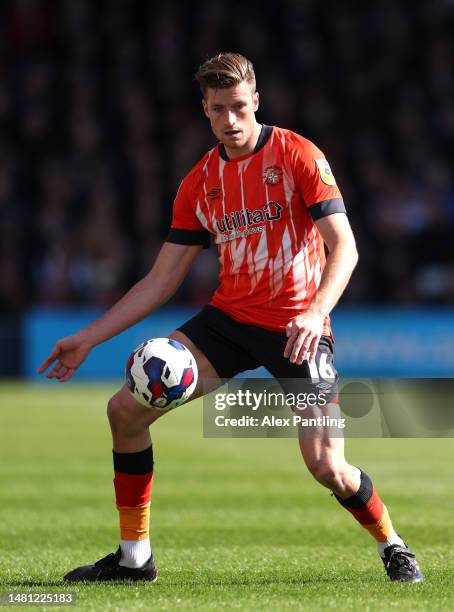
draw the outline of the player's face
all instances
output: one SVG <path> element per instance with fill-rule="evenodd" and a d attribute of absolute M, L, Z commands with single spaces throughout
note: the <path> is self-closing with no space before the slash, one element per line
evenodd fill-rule
<path fill-rule="evenodd" d="M 230 88 L 213 89 L 209 88 L 206 93 L 206 97 L 202 102 L 205 114 L 209 118 L 213 132 L 218 139 L 224 144 L 227 154 L 232 158 L 252 152 L 256 144 L 260 128 L 255 119 L 255 114 L 259 105 L 259 95 L 248 82 L 244 81 L 239 84 Z"/>

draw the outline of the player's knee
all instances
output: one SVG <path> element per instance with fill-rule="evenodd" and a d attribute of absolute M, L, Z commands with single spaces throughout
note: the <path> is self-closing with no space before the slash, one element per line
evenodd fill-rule
<path fill-rule="evenodd" d="M 310 471 L 316 480 L 325 487 L 336 490 L 342 488 L 343 480 L 343 471 L 340 467 L 330 463 L 321 463 L 311 469 Z"/>
<path fill-rule="evenodd" d="M 130 425 L 131 419 L 130 413 L 124 403 L 118 393 L 108 400 L 107 410 L 107 414 L 112 431 L 122 431 Z"/>

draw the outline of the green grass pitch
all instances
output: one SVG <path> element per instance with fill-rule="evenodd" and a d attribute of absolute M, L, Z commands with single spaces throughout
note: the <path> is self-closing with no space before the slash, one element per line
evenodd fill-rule
<path fill-rule="evenodd" d="M 203 439 L 200 402 L 196 401 L 169 414 L 154 426 L 155 481 L 152 497 L 151 528 L 153 548 L 160 572 L 156 585 L 125 584 L 87 585 L 70 588 L 77 595 L 77 610 L 323 610 L 327 609 L 354 610 L 452 610 L 454 599 L 454 493 L 452 485 L 454 454 L 452 440 L 347 440 L 347 458 L 369 473 L 389 508 L 396 527 L 416 551 L 427 582 L 419 585 L 389 583 L 370 537 L 306 471 L 294 439 Z M 92 562 L 116 548 L 118 540 L 117 512 L 114 505 L 110 435 L 105 415 L 105 403 L 115 387 L 71 383 L 65 386 L 50 383 L 41 385 L 0 384 L 0 590 L 55 592 L 69 589 L 61 582 L 62 574 L 78 565 Z"/>

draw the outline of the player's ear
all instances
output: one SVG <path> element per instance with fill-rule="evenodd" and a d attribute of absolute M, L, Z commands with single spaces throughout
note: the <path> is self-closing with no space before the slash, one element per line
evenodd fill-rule
<path fill-rule="evenodd" d="M 259 107 L 259 94 L 258 92 L 254 92 L 253 95 L 253 109 L 255 113 L 258 109 Z"/>
<path fill-rule="evenodd" d="M 208 107 L 207 103 L 205 99 L 202 99 L 202 105 L 204 113 L 207 118 L 209 118 Z"/>

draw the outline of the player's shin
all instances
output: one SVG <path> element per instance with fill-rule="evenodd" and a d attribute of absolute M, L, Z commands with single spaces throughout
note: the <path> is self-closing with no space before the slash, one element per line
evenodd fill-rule
<path fill-rule="evenodd" d="M 335 495 L 336 498 L 374 538 L 376 540 L 379 553 L 383 558 L 385 548 L 394 544 L 404 546 L 404 542 L 397 534 L 394 529 L 387 509 L 377 492 L 367 474 L 361 471 L 361 477 L 360 486 L 358 490 L 353 496 L 343 499 Z"/>
<path fill-rule="evenodd" d="M 119 453 L 113 450 L 113 456 L 115 476 L 114 481 L 116 500 L 120 521 L 120 543 L 122 554 L 120 564 L 126 567 L 135 568 L 140 567 L 151 557 L 151 549 L 149 535 L 149 522 L 151 491 L 153 476 L 153 453 L 151 446 L 142 451 L 133 453 Z"/>

